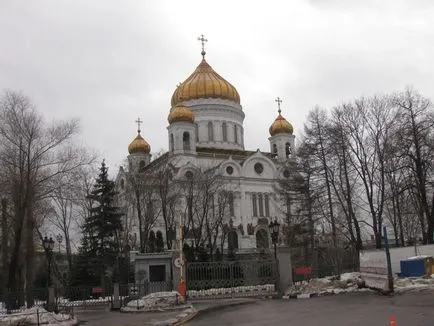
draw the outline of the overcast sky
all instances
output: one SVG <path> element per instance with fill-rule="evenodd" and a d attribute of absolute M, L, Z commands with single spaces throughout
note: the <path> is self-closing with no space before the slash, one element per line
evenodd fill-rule
<path fill-rule="evenodd" d="M 167 121 L 171 97 L 177 83 L 184 81 L 200 62 L 200 45 L 196 38 L 202 33 L 210 41 L 206 44 L 207 60 L 216 71 L 237 88 L 246 117 L 244 124 L 246 149 L 268 151 L 268 128 L 278 114 L 274 100 L 279 95 L 283 100 L 282 113 L 293 124 L 296 136 L 300 135 L 308 111 L 317 105 L 329 108 L 336 104 L 361 96 L 402 90 L 407 85 L 412 85 L 427 97 L 434 99 L 434 1 L 391 1 L 312 0 L 254 1 L 240 0 L 198 1 L 62 0 L 0 0 L 0 89 L 19 90 L 30 97 L 48 121 L 77 117 L 81 120 L 82 138 L 87 145 L 97 150 L 106 160 L 113 175 L 128 154 L 127 146 L 136 135 L 135 119 L 143 119 L 142 134 L 151 145 L 153 153 L 168 148 Z"/>

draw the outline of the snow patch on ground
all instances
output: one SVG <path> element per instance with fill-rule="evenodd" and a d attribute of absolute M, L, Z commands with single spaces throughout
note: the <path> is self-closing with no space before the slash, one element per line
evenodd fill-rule
<path fill-rule="evenodd" d="M 418 256 L 414 256 L 406 258 L 405 260 L 414 260 L 425 259 L 433 256 L 425 255 L 420 255 Z"/>
<path fill-rule="evenodd" d="M 78 325 L 78 320 L 67 314 L 57 314 L 47 311 L 41 307 L 32 307 L 34 308 L 25 309 L 19 313 L 9 314 L 0 314 L 0 326 L 13 326 L 38 325 L 38 317 L 39 319 L 39 324 L 44 325 L 52 326 L 56 325 L 67 326 Z"/>
<path fill-rule="evenodd" d="M 236 294 L 239 296 L 262 295 L 260 294 L 268 295 L 272 295 L 275 291 L 275 284 L 263 284 L 265 285 L 247 286 L 242 286 L 226 288 L 215 288 L 204 290 L 189 290 L 187 293 L 188 297 L 193 299 L 194 298 L 210 297 L 223 295 Z"/>
<path fill-rule="evenodd" d="M 363 281 L 359 273 L 345 273 L 338 278 L 337 276 L 333 276 L 307 281 L 298 282 L 288 289 L 285 294 L 290 296 L 316 294 L 320 295 L 333 294 L 358 291 L 370 291 L 363 287 Z M 429 289 L 434 289 L 434 278 L 431 274 L 431 278 L 394 278 L 394 290 L 396 293 L 400 293 L 408 291 L 415 291 Z"/>
<path fill-rule="evenodd" d="M 184 303 L 184 300 L 178 292 L 173 291 L 171 292 L 158 292 L 149 294 L 139 299 L 129 301 L 126 306 L 121 308 L 121 311 L 126 312 L 148 311 L 163 310 L 169 309 Z"/>
<path fill-rule="evenodd" d="M 285 295 L 289 296 L 317 294 L 321 295 L 342 293 L 358 291 L 362 290 L 366 291 L 366 289 L 361 289 L 363 282 L 360 273 L 343 273 L 340 277 L 334 276 L 330 276 L 323 278 L 312 279 L 308 281 L 304 281 L 298 282 L 292 286 L 286 291 Z"/>
<path fill-rule="evenodd" d="M 394 283 L 394 291 L 399 293 L 409 291 L 413 291 L 429 289 L 434 289 L 434 279 L 431 274 L 431 278 L 418 278 L 414 277 L 402 278 L 395 278 Z"/>
<path fill-rule="evenodd" d="M 58 303 L 63 306 L 84 306 L 101 305 L 108 304 L 112 301 L 112 297 L 111 296 L 109 297 L 104 297 L 96 298 L 81 300 L 71 300 L 67 298 L 60 298 L 58 299 Z"/>

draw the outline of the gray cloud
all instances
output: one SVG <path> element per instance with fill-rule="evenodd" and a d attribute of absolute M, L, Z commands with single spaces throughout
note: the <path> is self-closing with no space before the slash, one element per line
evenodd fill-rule
<path fill-rule="evenodd" d="M 127 146 L 135 136 L 135 119 L 139 116 L 144 120 L 143 135 L 155 151 L 167 147 L 166 119 L 170 106 L 170 98 L 177 83 L 183 81 L 200 62 L 200 47 L 196 39 L 201 32 L 208 37 L 207 58 L 212 67 L 238 89 L 245 112 L 245 139 L 247 148 L 268 150 L 268 128 L 276 116 L 275 96 L 283 97 L 283 113 L 293 124 L 297 135 L 302 129 L 306 114 L 316 104 L 327 107 L 358 96 L 399 90 L 411 83 L 426 96 L 434 99 L 434 91 L 431 87 L 434 75 L 431 59 L 434 55 L 433 5 L 428 1 L 248 1 L 221 1 L 217 3 L 202 1 L 41 1 L 25 1 L 3 0 L 0 9 L 0 37 L 2 44 L 0 55 L 0 88 L 21 90 L 32 98 L 47 120 L 81 117 L 83 142 L 101 152 L 114 172 L 127 154 Z"/>

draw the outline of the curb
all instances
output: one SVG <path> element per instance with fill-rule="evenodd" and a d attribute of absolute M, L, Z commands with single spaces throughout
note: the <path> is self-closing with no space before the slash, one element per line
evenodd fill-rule
<path fill-rule="evenodd" d="M 231 302 L 227 302 L 223 304 L 206 307 L 202 309 L 199 310 L 194 309 L 191 313 L 177 321 L 171 324 L 175 326 L 183 325 L 190 321 L 198 315 L 200 314 L 204 314 L 223 309 L 230 307 L 243 305 L 255 303 L 258 302 L 255 300 L 245 300 L 247 301 Z"/>
<path fill-rule="evenodd" d="M 254 300 L 247 300 L 245 301 L 232 302 L 228 302 L 218 305 L 216 305 L 204 308 L 200 310 L 198 310 L 198 313 L 203 313 L 201 314 L 212 312 L 229 307 L 244 305 L 255 303 L 258 301 Z"/>
<path fill-rule="evenodd" d="M 186 324 L 188 322 L 194 318 L 198 313 L 198 311 L 194 309 L 193 310 L 189 315 L 183 317 L 175 322 L 172 323 L 173 326 L 178 326 Z"/>
<path fill-rule="evenodd" d="M 281 297 L 284 299 L 306 299 L 318 297 L 327 296 L 332 296 L 338 294 L 333 291 L 331 292 L 321 292 L 317 293 L 299 294 L 292 294 L 285 296 Z"/>
<path fill-rule="evenodd" d="M 160 312 L 165 312 L 165 311 L 169 312 L 179 310 L 183 310 L 193 308 L 191 305 L 181 305 L 177 306 L 169 307 L 163 309 L 151 308 L 146 310 L 144 309 L 132 310 L 135 309 L 129 310 L 119 309 L 118 311 L 123 314 L 137 314 L 141 313 Z"/>

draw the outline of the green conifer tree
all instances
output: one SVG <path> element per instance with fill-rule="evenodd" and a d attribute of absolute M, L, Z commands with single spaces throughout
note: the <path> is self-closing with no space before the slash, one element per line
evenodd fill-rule
<path fill-rule="evenodd" d="M 116 268 L 117 258 L 119 254 L 119 234 L 122 230 L 121 216 L 123 215 L 118 207 L 114 206 L 114 197 L 116 194 L 114 181 L 108 179 L 108 169 L 103 161 L 95 184 L 89 196 L 93 203 L 88 216 L 85 220 L 83 227 L 83 235 L 79 252 L 79 261 L 81 266 L 77 266 L 79 271 L 75 278 L 87 277 L 87 283 L 91 282 L 100 282 L 101 286 L 105 287 L 107 279 L 113 272 Z M 86 261 L 86 267 L 81 265 Z"/>

